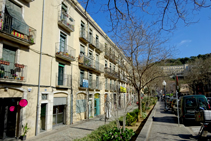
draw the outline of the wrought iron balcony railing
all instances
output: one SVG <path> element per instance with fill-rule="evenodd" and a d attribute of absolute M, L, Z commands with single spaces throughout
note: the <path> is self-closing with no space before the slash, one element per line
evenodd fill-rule
<path fill-rule="evenodd" d="M 60 43 L 56 43 L 55 47 L 56 51 L 55 49 L 56 53 L 56 57 L 69 61 L 75 61 L 75 49 L 63 43 L 59 42 Z"/>
<path fill-rule="evenodd" d="M 115 71 L 109 68 L 105 67 L 104 70 L 105 74 L 113 78 L 117 78 L 116 79 L 118 78 L 118 73 Z"/>
<path fill-rule="evenodd" d="M 105 83 L 105 90 L 109 91 L 110 89 L 110 83 Z"/>
<path fill-rule="evenodd" d="M 73 32 L 74 31 L 75 21 L 72 17 L 65 12 L 63 11 L 59 11 L 58 16 L 58 24 L 61 26 L 69 32 Z"/>
<path fill-rule="evenodd" d="M 27 66 L 22 64 L 14 63 L 2 60 L 0 60 L 0 81 L 9 81 L 24 82 L 26 81 Z"/>
<path fill-rule="evenodd" d="M 92 56 L 87 57 L 86 55 L 79 55 L 78 61 L 80 66 L 84 67 L 91 70 L 99 72 L 103 72 L 104 66 L 105 65 L 103 65 L 97 61 L 95 59 L 94 61 Z"/>
<path fill-rule="evenodd" d="M 59 87 L 70 87 L 71 85 L 71 75 L 59 73 L 56 73 L 56 86 Z"/>
<path fill-rule="evenodd" d="M 79 35 L 81 35 L 79 37 L 81 41 L 85 42 L 83 43 L 88 43 L 89 42 L 88 33 L 85 29 L 86 28 L 81 28 L 80 31 Z"/>
<path fill-rule="evenodd" d="M 29 26 L 25 23 L 21 22 L 20 20 L 5 13 L 4 14 L 1 10 L 0 15 L 0 36 L 7 39 L 27 46 L 35 44 L 36 38 L 36 30 L 33 28 Z"/>

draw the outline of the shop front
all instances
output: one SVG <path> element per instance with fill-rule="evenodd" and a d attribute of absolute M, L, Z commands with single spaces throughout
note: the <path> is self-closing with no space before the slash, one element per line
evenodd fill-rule
<path fill-rule="evenodd" d="M 15 138 L 17 134 L 18 130 L 17 131 L 19 123 L 18 121 L 21 119 L 19 119 L 20 111 L 20 106 L 18 104 L 20 100 L 20 98 L 0 98 L 0 139 L 11 138 Z"/>

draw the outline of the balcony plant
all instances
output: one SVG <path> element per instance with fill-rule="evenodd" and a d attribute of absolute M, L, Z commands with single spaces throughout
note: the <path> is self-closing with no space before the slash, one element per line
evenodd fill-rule
<path fill-rule="evenodd" d="M 24 65 L 22 64 L 23 65 L 16 63 L 15 62 L 15 67 L 22 68 L 24 68 Z"/>
<path fill-rule="evenodd" d="M 7 59 L 5 62 L 2 57 L 0 60 L 0 64 L 6 65 L 10 65 L 10 63 Z"/>
<path fill-rule="evenodd" d="M 14 78 L 15 80 L 17 77 L 17 75 L 16 74 L 12 74 L 12 75 Z"/>
<path fill-rule="evenodd" d="M 0 70 L 0 78 L 4 78 L 4 73 L 6 73 L 2 70 Z"/>
<path fill-rule="evenodd" d="M 28 124 L 27 122 L 25 126 L 22 125 L 23 133 L 24 134 L 20 136 L 21 141 L 22 140 L 26 140 L 26 135 L 28 131 L 30 128 L 28 128 Z"/>

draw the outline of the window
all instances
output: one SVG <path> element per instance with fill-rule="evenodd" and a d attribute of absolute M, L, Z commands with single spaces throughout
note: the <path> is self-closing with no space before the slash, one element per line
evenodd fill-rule
<path fill-rule="evenodd" d="M 47 100 L 47 94 L 42 94 L 42 100 Z"/>
<path fill-rule="evenodd" d="M 197 98 L 190 98 L 186 99 L 186 106 L 187 108 L 196 107 L 197 106 L 196 99 Z"/>
<path fill-rule="evenodd" d="M 92 73 L 89 72 L 89 82 L 88 83 L 90 88 L 92 88 Z"/>
<path fill-rule="evenodd" d="M 98 48 L 99 44 L 99 38 L 97 34 L 96 36 L 96 45 Z"/>
<path fill-rule="evenodd" d="M 99 70 L 99 56 L 100 55 L 96 54 L 96 69 Z"/>
<path fill-rule="evenodd" d="M 66 35 L 62 33 L 60 33 L 60 51 L 62 52 L 66 52 Z"/>
<path fill-rule="evenodd" d="M 84 70 L 80 70 L 80 87 L 83 87 L 83 83 L 84 75 Z"/>
<path fill-rule="evenodd" d="M 80 45 L 80 55 L 85 55 L 85 47 L 82 45 Z"/>
<path fill-rule="evenodd" d="M 93 30 L 89 29 L 89 42 L 92 43 L 92 31 Z"/>
<path fill-rule="evenodd" d="M 61 8 L 62 12 L 68 13 L 67 12 L 67 6 L 63 3 L 62 2 Z"/>
<path fill-rule="evenodd" d="M 115 72 L 115 64 L 113 67 L 113 68 Z"/>
<path fill-rule="evenodd" d="M 99 89 L 99 77 L 100 76 L 96 75 L 96 88 Z"/>
<path fill-rule="evenodd" d="M 105 68 L 109 67 L 107 65 L 107 60 L 105 60 Z"/>
<path fill-rule="evenodd" d="M 11 79 L 12 77 L 13 79 L 15 74 L 16 76 L 16 71 L 19 71 L 17 70 L 16 70 L 14 64 L 15 64 L 16 50 L 15 48 L 5 45 L 3 45 L 3 52 L 2 57 L 4 61 L 7 61 L 11 63 L 8 65 L 1 65 L 1 71 L 4 71 L 4 76 L 5 76 Z"/>
<path fill-rule="evenodd" d="M 64 65 L 60 63 L 59 64 L 59 68 L 58 73 L 59 71 L 58 76 L 58 85 L 63 85 L 64 83 Z"/>
<path fill-rule="evenodd" d="M 110 71 L 111 69 L 111 62 L 110 64 Z"/>
<path fill-rule="evenodd" d="M 81 33 L 80 31 L 81 37 L 85 37 L 85 24 L 82 20 L 81 23 Z"/>

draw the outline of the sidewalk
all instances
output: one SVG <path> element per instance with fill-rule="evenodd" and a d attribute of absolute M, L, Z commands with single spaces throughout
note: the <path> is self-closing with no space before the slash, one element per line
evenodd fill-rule
<path fill-rule="evenodd" d="M 141 140 L 150 141 L 162 141 L 167 140 L 171 141 L 176 140 L 195 140 L 190 131 L 185 128 L 183 124 L 180 124 L 180 126 L 178 126 L 177 121 L 177 117 L 169 111 L 168 112 L 164 112 L 164 103 L 159 101 L 154 108 L 146 123 L 144 127 L 137 138 L 137 141 Z"/>
<path fill-rule="evenodd" d="M 28 139 L 27 141 L 71 141 L 78 138 L 82 138 L 89 134 L 100 126 L 104 125 L 105 123 L 104 119 L 104 115 L 100 115 L 100 116 L 87 120 L 81 121 L 71 125 L 65 125 L 58 127 L 56 127 L 51 131 L 44 132 L 39 134 L 39 135 Z M 139 107 L 135 104 L 132 105 L 127 108 L 131 111 Z M 111 117 L 110 119 L 106 121 L 106 125 L 107 124 L 115 119 Z M 119 110 L 119 116 L 122 116 L 124 111 L 123 110 Z"/>

